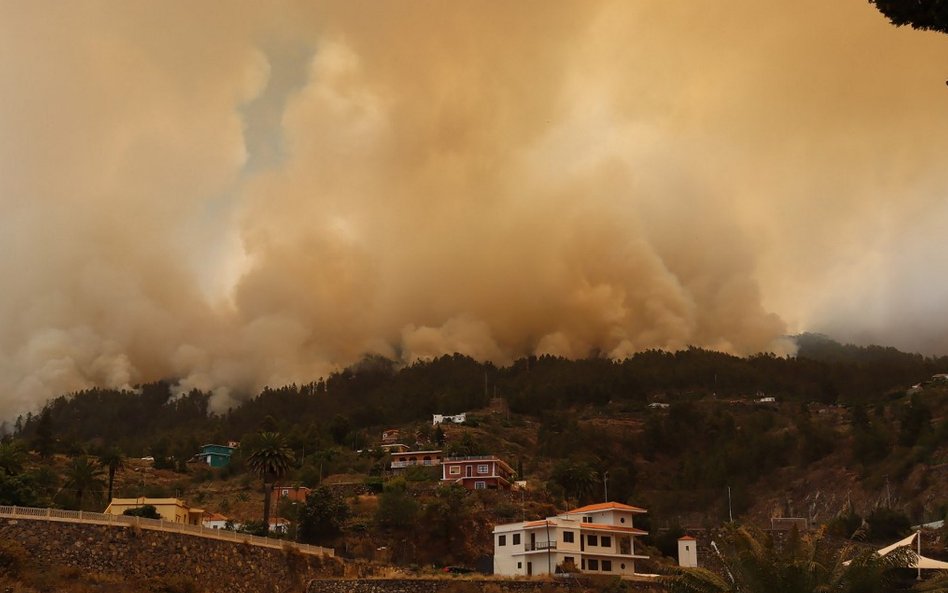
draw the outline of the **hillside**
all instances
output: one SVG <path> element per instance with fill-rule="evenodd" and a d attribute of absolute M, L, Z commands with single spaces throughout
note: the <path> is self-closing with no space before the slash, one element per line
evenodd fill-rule
<path fill-rule="evenodd" d="M 852 536 L 854 515 L 868 516 L 880 505 L 913 522 L 944 519 L 948 497 L 948 385 L 930 378 L 948 367 L 948 362 L 882 348 L 843 346 L 818 336 L 803 336 L 796 359 L 763 355 L 741 358 L 695 349 L 676 353 L 646 352 L 621 362 L 597 358 L 575 361 L 546 357 L 523 359 L 504 369 L 456 355 L 402 368 L 377 358 L 309 385 L 265 390 L 234 410 L 210 411 L 211 394 L 196 392 L 173 398 L 170 382 L 141 386 L 137 392 L 89 391 L 53 399 L 40 414 L 19 419 L 0 452 L 0 504 L 76 506 L 80 503 L 68 479 L 71 461 L 115 445 L 129 458 L 116 475 L 115 493 L 124 496 L 176 496 L 240 522 L 259 521 L 262 507 L 261 483 L 244 467 L 259 430 L 280 431 L 296 455 L 285 483 L 309 486 L 330 485 L 351 511 L 340 533 L 323 537 L 349 556 L 411 564 L 473 561 L 489 551 L 491 524 L 544 516 L 567 506 L 609 498 L 647 507 L 651 513 L 642 525 L 654 529 L 717 525 L 729 518 L 766 526 L 772 517 L 805 517 L 815 524 L 832 523 L 841 536 Z M 452 493 L 439 489 L 435 476 L 417 471 L 386 485 L 388 458 L 377 446 L 383 429 L 397 428 L 410 446 L 440 447 L 455 455 L 491 453 L 506 459 L 528 483 L 527 493 Z M 203 442 L 242 441 L 229 467 L 218 471 L 187 461 Z M 430 414 L 468 412 L 468 423 L 433 429 Z M 81 500 L 83 508 L 101 510 L 106 502 L 101 481 Z M 5 462 L 14 448 L 33 450 L 18 465 Z M 292 517 L 299 508 L 282 508 L 275 513 Z M 455 532 L 461 523 L 469 526 L 462 541 Z M 408 540 L 420 542 L 408 551 L 397 543 Z"/>

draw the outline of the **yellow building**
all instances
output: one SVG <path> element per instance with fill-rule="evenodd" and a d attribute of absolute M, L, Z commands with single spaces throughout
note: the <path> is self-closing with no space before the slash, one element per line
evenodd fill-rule
<path fill-rule="evenodd" d="M 113 498 L 111 502 L 105 511 L 106 514 L 121 515 L 127 510 L 152 505 L 164 521 L 194 525 L 201 525 L 204 513 L 204 509 L 190 508 L 185 501 L 175 498 L 154 498 L 140 497 L 138 498 Z"/>

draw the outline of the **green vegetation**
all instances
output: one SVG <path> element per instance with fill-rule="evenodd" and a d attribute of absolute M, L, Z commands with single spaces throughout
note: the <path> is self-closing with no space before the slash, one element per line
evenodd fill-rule
<path fill-rule="evenodd" d="M 308 385 L 266 389 L 237 408 L 216 412 L 209 410 L 210 394 L 196 391 L 174 398 L 170 383 L 142 384 L 135 393 L 93 389 L 50 401 L 39 415 L 18 420 L 18 431 L 0 444 L 0 504 L 104 509 L 108 481 L 118 496 L 179 496 L 210 511 L 223 512 L 248 531 L 262 533 L 272 507 L 268 498 L 275 483 L 316 488 L 306 502 L 279 501 L 278 516 L 291 521 L 287 539 L 342 547 L 354 555 L 407 565 L 441 563 L 471 565 L 491 549 L 490 524 L 545 517 L 560 510 L 609 498 L 649 509 L 635 524 L 653 533 L 643 544 L 673 554 L 678 526 L 719 525 L 730 518 L 763 524 L 776 512 L 799 517 L 815 502 L 823 505 L 815 516 L 837 536 L 885 541 L 912 522 L 942 518 L 947 510 L 941 478 L 931 468 L 948 461 L 948 385 L 932 382 L 908 396 L 905 389 L 948 369 L 948 358 L 932 359 L 887 348 L 843 346 L 819 336 L 801 336 L 796 359 L 764 354 L 743 358 L 693 348 L 678 353 L 648 351 L 624 360 L 529 357 L 502 369 L 458 355 L 403 367 L 377 357 Z M 376 446 L 382 429 L 398 428 L 404 441 L 421 449 L 442 448 L 449 455 L 498 454 L 531 486 L 527 493 L 470 492 L 440 485 L 440 475 L 423 466 L 409 467 L 394 480 L 389 473 L 390 456 Z M 227 468 L 216 469 L 188 461 L 203 443 L 222 443 L 241 440 Z M 470 423 L 432 427 L 430 414 L 467 412 Z M 136 457 L 154 455 L 154 466 Z"/>
<path fill-rule="evenodd" d="M 937 31 L 948 34 L 948 0 L 868 0 L 873 4 L 896 26 L 908 25 L 916 29 Z"/>
<path fill-rule="evenodd" d="M 290 465 L 293 460 L 293 452 L 285 445 L 285 439 L 279 434 L 275 432 L 262 432 L 254 444 L 247 444 L 251 452 L 247 459 L 247 467 L 262 480 L 264 491 L 264 504 L 262 526 L 263 535 L 268 534 L 272 489 L 274 484 L 288 473 Z"/>
<path fill-rule="evenodd" d="M 161 519 L 160 515 L 157 511 L 156 507 L 152 505 L 142 505 L 144 506 L 128 509 L 126 509 L 122 515 L 139 517 L 151 519 Z"/>
<path fill-rule="evenodd" d="M 342 526 L 346 521 L 351 513 L 345 501 L 338 496 L 329 488 L 321 487 L 310 493 L 303 508 L 300 512 L 299 534 L 300 540 L 305 543 L 320 544 L 325 544 L 340 533 Z"/>
<path fill-rule="evenodd" d="M 671 593 L 811 593 L 819 591 L 831 591 L 841 593 L 883 593 L 905 589 L 898 586 L 898 568 L 907 565 L 911 552 L 904 547 L 885 556 L 877 556 L 870 550 L 859 551 L 852 547 L 840 547 L 827 539 L 823 531 L 802 536 L 793 530 L 782 544 L 776 543 L 771 535 L 741 527 L 734 527 L 725 532 L 719 557 L 722 567 L 720 574 L 704 569 L 679 569 L 663 580 Z"/>
<path fill-rule="evenodd" d="M 90 492 L 94 494 L 103 489 L 104 483 L 102 476 L 104 472 L 95 460 L 91 460 L 84 455 L 72 459 L 66 471 L 64 488 L 73 497 L 75 509 L 84 510 L 83 501 L 86 494 Z"/>

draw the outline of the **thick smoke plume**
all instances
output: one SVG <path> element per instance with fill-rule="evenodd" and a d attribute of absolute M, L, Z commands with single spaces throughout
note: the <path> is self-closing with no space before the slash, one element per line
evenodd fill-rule
<path fill-rule="evenodd" d="M 645 348 L 709 347 L 741 354 L 782 348 L 780 336 L 803 328 L 934 352 L 948 347 L 940 306 L 948 292 L 944 155 L 948 153 L 948 96 L 942 82 L 947 37 L 894 29 L 863 0 L 736 0 L 726 10 L 707 2 L 294 2 L 279 3 L 0 2 L 0 279 L 0 417 L 32 409 L 49 396 L 95 385 L 121 387 L 159 378 L 180 378 L 180 389 L 214 389 L 218 409 L 262 385 L 310 381 L 369 352 L 408 361 L 455 351 L 501 364 L 525 353 L 625 356 Z"/>

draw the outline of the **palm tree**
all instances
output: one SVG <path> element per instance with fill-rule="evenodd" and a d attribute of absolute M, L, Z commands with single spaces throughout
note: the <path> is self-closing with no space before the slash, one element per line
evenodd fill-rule
<path fill-rule="evenodd" d="M 100 453 L 98 459 L 98 463 L 103 467 L 108 469 L 108 500 L 111 501 L 113 497 L 114 478 L 117 471 L 124 468 L 125 457 L 121 450 L 113 446 Z"/>
<path fill-rule="evenodd" d="M 65 488 L 72 490 L 75 494 L 78 509 L 82 511 L 82 503 L 85 492 L 101 490 L 105 485 L 102 478 L 103 472 L 102 468 L 94 461 L 90 461 L 86 456 L 81 456 L 73 459 L 67 468 L 65 476 L 66 477 Z"/>
<path fill-rule="evenodd" d="M 782 546 L 775 546 L 772 538 L 758 531 L 742 527 L 730 527 L 724 534 L 718 554 L 723 569 L 721 575 L 702 568 L 679 569 L 662 579 L 670 593 L 805 593 L 822 592 L 847 593 L 881 593 L 890 591 L 895 568 L 906 566 L 913 552 L 905 548 L 899 549 L 885 556 L 879 556 L 871 550 L 857 550 L 852 547 L 839 548 L 827 540 L 824 529 L 804 537 L 793 531 Z"/>
<path fill-rule="evenodd" d="M 268 532 L 269 528 L 270 500 L 272 487 L 276 482 L 287 474 L 293 459 L 293 452 L 287 446 L 282 436 L 275 432 L 265 432 L 260 434 L 257 444 L 247 459 L 247 464 L 253 473 L 262 479 L 264 487 L 264 498 L 263 529 Z"/>

